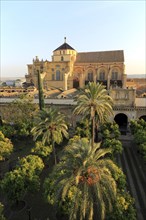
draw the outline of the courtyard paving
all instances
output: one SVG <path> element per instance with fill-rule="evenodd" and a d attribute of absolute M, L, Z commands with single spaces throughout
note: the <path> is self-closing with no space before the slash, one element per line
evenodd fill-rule
<path fill-rule="evenodd" d="M 135 204 L 137 212 L 137 220 L 146 220 L 146 164 L 144 164 L 144 163 L 141 156 L 138 152 L 136 144 L 135 144 L 133 139 L 131 135 L 126 136 L 122 135 L 120 139 L 121 139 L 123 146 L 124 149 L 122 155 L 118 155 L 117 157 L 117 161 L 119 165 L 122 169 L 126 176 L 127 177 L 128 189 L 131 193 L 131 194 L 135 199 Z"/>

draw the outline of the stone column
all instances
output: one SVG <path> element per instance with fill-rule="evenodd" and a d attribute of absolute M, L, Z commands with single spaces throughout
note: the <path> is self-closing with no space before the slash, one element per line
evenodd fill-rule
<path fill-rule="evenodd" d="M 111 76 L 110 78 L 111 72 L 111 70 L 110 70 L 107 77 L 107 90 L 110 90 L 110 80 Z"/>
<path fill-rule="evenodd" d="M 125 74 L 123 74 L 123 84 L 122 88 L 125 89 L 126 89 L 126 83 L 127 75 Z"/>
<path fill-rule="evenodd" d="M 122 82 L 123 80 L 123 84 L 122 88 L 125 89 L 126 89 L 126 85 L 127 75 L 125 73 L 125 64 L 123 67 L 123 77 Z"/>
<path fill-rule="evenodd" d="M 84 82 L 83 77 L 83 73 L 81 73 L 79 79 L 79 86 L 80 88 L 84 88 Z"/>
<path fill-rule="evenodd" d="M 67 88 L 67 83 L 68 75 L 69 74 L 65 73 L 64 78 L 64 89 L 65 91 L 69 88 Z"/>
<path fill-rule="evenodd" d="M 97 69 L 96 68 L 94 74 L 93 78 L 94 76 L 93 81 L 96 82 L 97 76 Z"/>

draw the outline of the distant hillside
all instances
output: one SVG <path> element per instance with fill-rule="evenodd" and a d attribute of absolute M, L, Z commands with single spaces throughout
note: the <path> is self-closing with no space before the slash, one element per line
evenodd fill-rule
<path fill-rule="evenodd" d="M 21 80 L 25 81 L 25 77 L 20 77 L 22 76 L 18 77 L 20 76 L 14 77 L 9 76 L 11 77 L 2 77 L 1 75 L 0 80 L 0 81 L 4 81 L 13 80 L 21 79 Z M 126 76 L 128 77 L 126 78 L 131 78 L 129 79 L 134 78 L 146 78 L 146 75 L 144 74 L 130 74 Z"/>
<path fill-rule="evenodd" d="M 19 77 L 0 77 L 0 81 L 4 81 L 13 80 L 22 79 L 20 80 L 25 80 L 25 77 L 21 77 L 17 76 Z"/>
<path fill-rule="evenodd" d="M 146 74 L 130 74 L 126 76 L 128 77 L 126 78 L 146 78 Z"/>

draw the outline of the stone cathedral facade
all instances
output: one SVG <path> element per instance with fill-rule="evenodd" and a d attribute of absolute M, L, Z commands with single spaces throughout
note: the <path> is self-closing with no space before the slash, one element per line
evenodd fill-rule
<path fill-rule="evenodd" d="M 26 76 L 26 83 L 33 84 L 37 89 L 38 85 L 38 71 L 40 72 L 43 79 L 43 85 L 44 89 L 48 90 L 55 89 L 60 89 L 60 91 L 64 92 L 73 88 L 83 88 L 89 82 L 98 82 L 103 84 L 106 88 L 108 93 L 112 98 L 114 102 L 113 111 L 114 109 L 114 118 L 111 120 L 115 120 L 119 125 L 123 126 L 127 126 L 129 121 L 136 118 L 145 117 L 146 113 L 145 114 L 146 109 L 139 103 L 137 107 L 136 90 L 132 88 L 126 88 L 126 83 L 127 77 L 125 73 L 124 55 L 124 51 L 120 50 L 93 52 L 78 52 L 66 42 L 66 37 L 63 44 L 53 51 L 52 59 L 51 61 L 45 60 L 41 60 L 37 57 L 34 59 L 32 64 L 28 64 L 28 73 Z M 70 115 L 69 111 L 70 107 L 68 107 L 67 100 L 63 100 L 62 109 L 66 105 L 67 107 L 66 114 Z M 58 102 L 59 104 L 60 100 L 50 100 L 52 104 Z M 44 101 L 49 102 L 49 100 Z"/>
<path fill-rule="evenodd" d="M 38 70 L 42 74 L 44 89 L 53 88 L 58 88 L 64 90 L 75 88 L 83 88 L 87 83 L 92 81 L 101 83 L 106 86 L 107 90 L 117 88 L 126 89 L 126 78 L 124 60 L 124 51 L 122 50 L 105 51 L 95 52 L 78 52 L 66 42 L 66 37 L 63 44 L 53 51 L 52 59 L 51 61 L 45 60 L 41 60 L 37 57 L 34 59 L 32 64 L 28 64 L 28 73 L 25 77 L 27 83 L 33 83 L 38 88 L 37 77 Z"/>

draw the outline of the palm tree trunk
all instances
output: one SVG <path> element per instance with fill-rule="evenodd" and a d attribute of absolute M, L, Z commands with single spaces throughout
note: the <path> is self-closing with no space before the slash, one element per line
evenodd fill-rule
<path fill-rule="evenodd" d="M 95 128 L 95 141 L 97 144 L 98 140 L 98 125 L 96 123 Z"/>
<path fill-rule="evenodd" d="M 92 149 L 94 145 L 95 133 L 95 117 L 93 117 L 92 120 L 92 140 L 91 145 L 92 143 Z"/>
<path fill-rule="evenodd" d="M 54 141 L 52 139 L 52 144 L 54 157 L 54 162 L 56 166 L 57 162 L 56 151 Z"/>
<path fill-rule="evenodd" d="M 93 149 L 94 144 L 95 134 L 95 112 L 93 106 L 91 108 L 91 112 L 92 126 L 92 139 L 91 144 Z"/>

